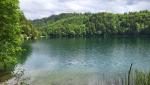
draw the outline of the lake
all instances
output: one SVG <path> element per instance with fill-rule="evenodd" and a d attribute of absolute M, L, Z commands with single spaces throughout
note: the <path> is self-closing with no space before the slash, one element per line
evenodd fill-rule
<path fill-rule="evenodd" d="M 25 44 L 29 46 L 31 50 L 27 53 L 26 58 L 23 58 L 21 63 L 19 64 L 14 68 L 16 72 L 19 68 L 24 69 L 24 76 L 30 78 L 30 83 L 33 85 L 106 85 L 104 81 L 109 79 L 111 82 L 111 79 L 116 79 L 117 77 L 121 78 L 125 78 L 126 74 L 130 68 L 130 64 L 133 63 L 133 69 L 138 69 L 138 70 L 146 72 L 150 70 L 150 38 L 121 37 L 114 37 L 110 38 L 74 38 L 66 39 L 68 38 L 47 39 L 43 39 L 35 41 L 29 41 Z M 7 81 L 11 83 L 12 80 Z"/>

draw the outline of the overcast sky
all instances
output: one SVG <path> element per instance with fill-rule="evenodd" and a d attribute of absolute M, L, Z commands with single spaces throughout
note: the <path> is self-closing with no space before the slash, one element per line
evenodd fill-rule
<path fill-rule="evenodd" d="M 77 12 L 81 13 L 86 12 L 93 12 L 91 13 L 100 12 L 105 12 L 122 13 L 132 11 L 147 10 L 145 9 L 150 10 L 150 0 L 20 0 L 20 6 L 25 15 L 28 19 L 37 19 L 50 16 L 50 15 L 64 13 Z"/>

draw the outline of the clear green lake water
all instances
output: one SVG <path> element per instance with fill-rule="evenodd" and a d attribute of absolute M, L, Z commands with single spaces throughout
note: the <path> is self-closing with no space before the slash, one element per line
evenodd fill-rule
<path fill-rule="evenodd" d="M 30 41 L 26 44 L 31 47 L 29 48 L 31 49 L 29 53 L 27 53 L 26 58 L 23 58 L 22 63 L 23 64 L 18 64 L 15 69 L 20 68 L 24 69 L 24 76 L 30 77 L 30 83 L 33 85 L 103 85 L 105 84 L 100 84 L 101 81 L 109 79 L 111 80 L 117 76 L 124 77 L 124 76 L 128 71 L 131 63 L 133 63 L 133 69 L 137 69 L 141 71 L 149 71 L 150 69 L 150 38 L 140 38 L 118 37 L 116 38 L 78 38 L 72 39 L 74 38 L 68 39 L 64 38 L 60 39 L 45 39 L 34 41 Z"/>

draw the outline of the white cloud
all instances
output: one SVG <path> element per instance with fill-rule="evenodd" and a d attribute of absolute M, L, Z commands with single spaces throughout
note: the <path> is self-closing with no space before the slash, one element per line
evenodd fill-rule
<path fill-rule="evenodd" d="M 103 12 L 101 11 L 109 12 L 120 13 L 132 11 L 146 10 L 146 9 L 150 10 L 150 1 L 148 0 L 20 0 L 20 6 L 23 11 L 28 19 L 36 19 L 51 16 L 49 15 L 55 14 L 71 12 Z"/>

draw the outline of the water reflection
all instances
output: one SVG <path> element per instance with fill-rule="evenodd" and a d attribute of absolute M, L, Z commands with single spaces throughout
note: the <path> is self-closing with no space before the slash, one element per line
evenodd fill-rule
<path fill-rule="evenodd" d="M 150 62 L 150 43 L 150 39 L 148 38 L 92 38 L 79 38 L 77 39 L 57 39 L 41 40 L 33 42 L 30 42 L 31 47 L 32 51 L 28 56 L 24 63 L 23 62 L 21 66 L 19 66 L 25 69 L 25 76 L 30 76 L 32 85 L 111 85 L 108 83 L 116 83 L 110 79 L 116 79 L 117 82 L 117 78 L 124 79 L 125 76 L 128 71 L 129 68 L 131 63 L 135 64 L 134 65 L 134 69 L 142 70 L 146 71 L 150 70 L 150 66 L 149 68 Z M 118 80 L 119 83 L 122 80 Z"/>

